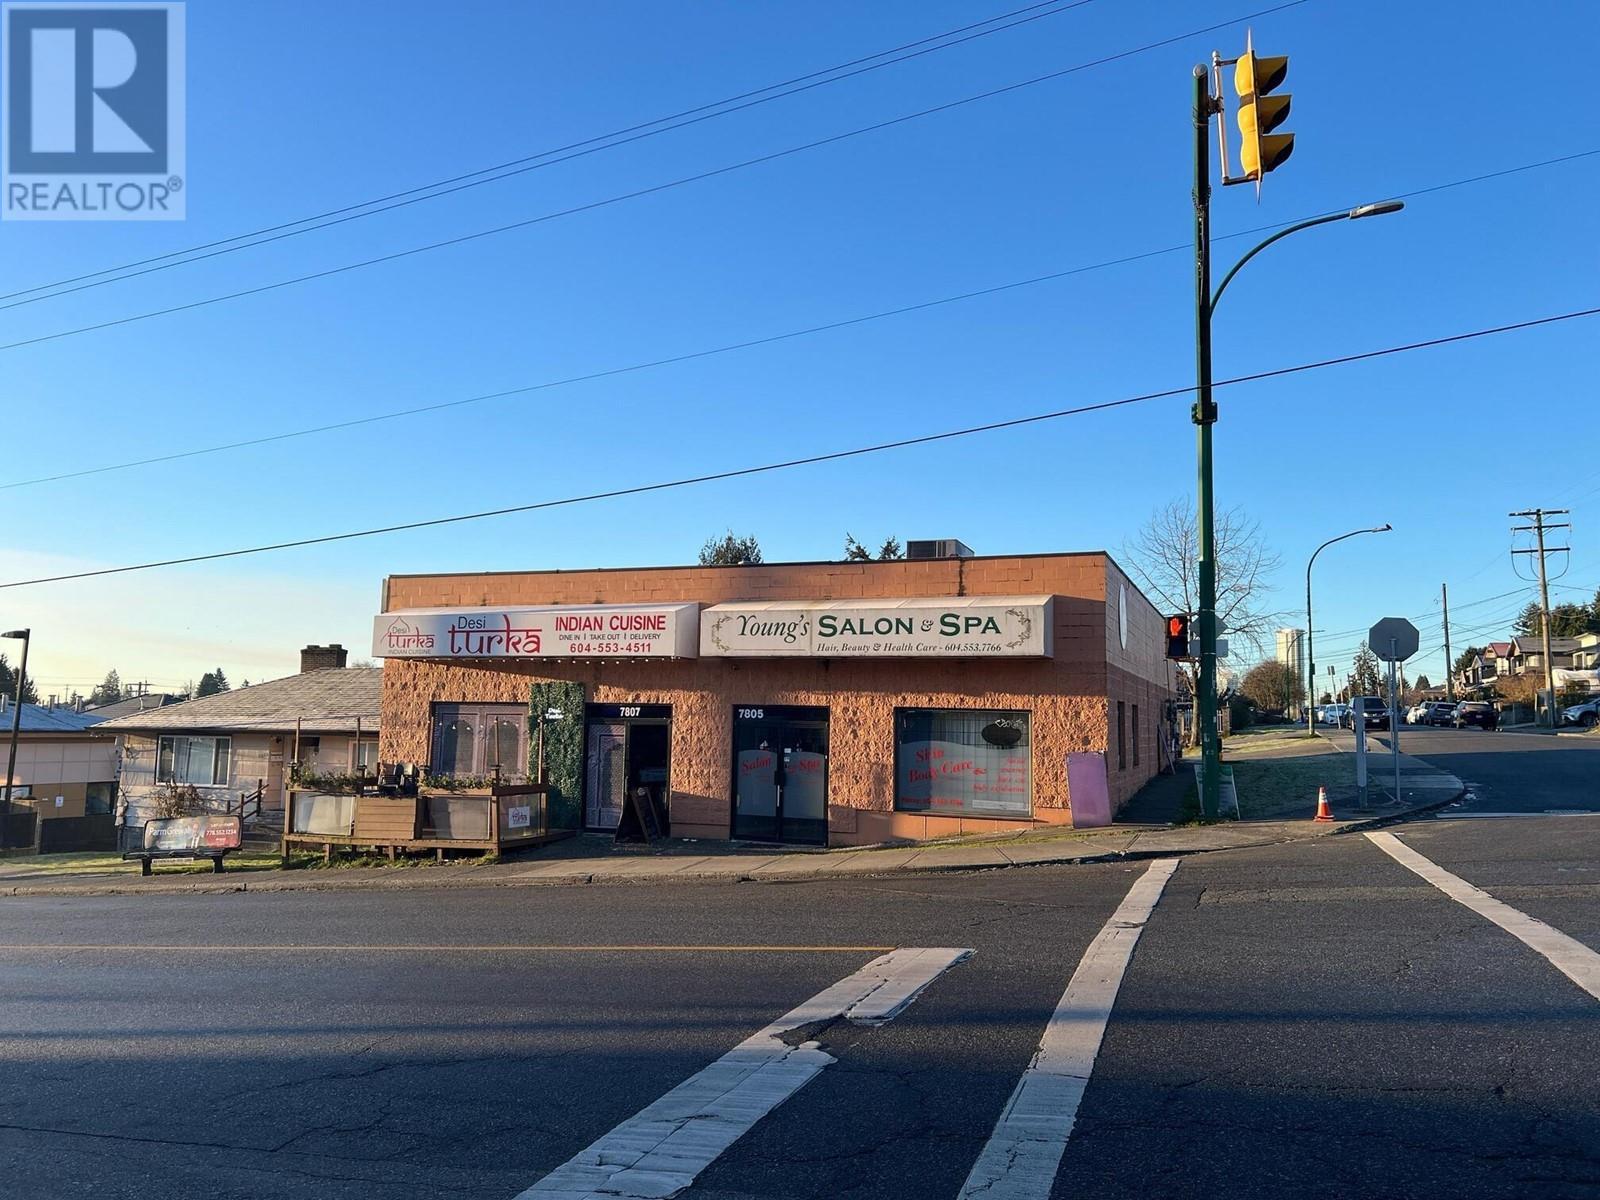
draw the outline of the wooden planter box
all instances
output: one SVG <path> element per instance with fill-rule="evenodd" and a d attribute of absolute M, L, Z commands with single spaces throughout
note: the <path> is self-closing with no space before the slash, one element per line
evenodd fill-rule
<path fill-rule="evenodd" d="M 416 840 L 419 836 L 420 802 L 418 797 L 361 796 L 357 799 L 352 837 L 358 842 L 382 845 L 392 845 Z"/>

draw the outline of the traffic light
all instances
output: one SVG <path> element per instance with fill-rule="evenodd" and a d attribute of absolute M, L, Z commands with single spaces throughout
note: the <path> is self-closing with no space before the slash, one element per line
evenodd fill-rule
<path fill-rule="evenodd" d="M 1286 79 L 1288 60 L 1286 56 L 1264 57 L 1256 55 L 1247 35 L 1247 50 L 1235 65 L 1235 89 L 1238 99 L 1237 122 L 1241 136 L 1241 178 L 1256 181 L 1258 193 L 1263 176 L 1282 164 L 1292 153 L 1294 141 L 1293 133 L 1272 133 L 1289 115 L 1291 104 L 1290 94 L 1270 95 Z"/>
<path fill-rule="evenodd" d="M 1168 617 L 1166 625 L 1167 641 L 1166 658 L 1185 660 L 1190 658 L 1190 614 L 1179 614 Z"/>

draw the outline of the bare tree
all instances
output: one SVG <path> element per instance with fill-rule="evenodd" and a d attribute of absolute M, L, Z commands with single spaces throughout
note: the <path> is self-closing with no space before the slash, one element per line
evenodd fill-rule
<path fill-rule="evenodd" d="M 1233 643 L 1232 652 L 1237 659 L 1247 645 L 1256 657 L 1264 656 L 1275 631 L 1288 617 L 1284 611 L 1269 609 L 1264 601 L 1268 586 L 1265 580 L 1282 564 L 1278 555 L 1266 546 L 1258 523 L 1237 507 L 1218 514 L 1215 522 L 1217 619 Z M 1198 536 L 1193 505 L 1188 498 L 1172 501 L 1157 510 L 1132 539 L 1124 543 L 1123 554 L 1136 578 L 1173 612 L 1198 613 Z"/>

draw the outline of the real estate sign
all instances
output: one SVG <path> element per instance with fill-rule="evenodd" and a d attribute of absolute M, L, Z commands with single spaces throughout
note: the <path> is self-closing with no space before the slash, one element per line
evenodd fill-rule
<path fill-rule="evenodd" d="M 700 655 L 710 657 L 945 657 L 959 658 L 1050 657 L 1052 598 L 1048 596 L 998 597 L 987 596 L 892 600 L 736 602 L 711 606 L 700 615 Z"/>

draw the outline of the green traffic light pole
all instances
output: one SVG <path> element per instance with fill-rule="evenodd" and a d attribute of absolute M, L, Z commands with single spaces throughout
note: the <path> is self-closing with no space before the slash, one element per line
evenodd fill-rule
<path fill-rule="evenodd" d="M 1192 418 L 1197 428 L 1198 490 L 1198 618 L 1200 649 L 1196 701 L 1197 726 L 1201 752 L 1201 810 L 1206 820 L 1218 817 L 1220 786 L 1220 746 L 1216 689 L 1217 629 L 1212 427 L 1218 416 L 1212 396 L 1212 317 L 1221 295 L 1244 264 L 1270 245 L 1294 233 L 1317 225 L 1399 211 L 1404 205 L 1400 200 L 1371 204 L 1298 222 L 1274 233 L 1243 255 L 1213 292 L 1211 285 L 1209 204 L 1210 200 L 1209 121 L 1220 109 L 1220 101 L 1211 97 L 1205 66 L 1195 66 L 1193 103 L 1197 386 Z"/>

